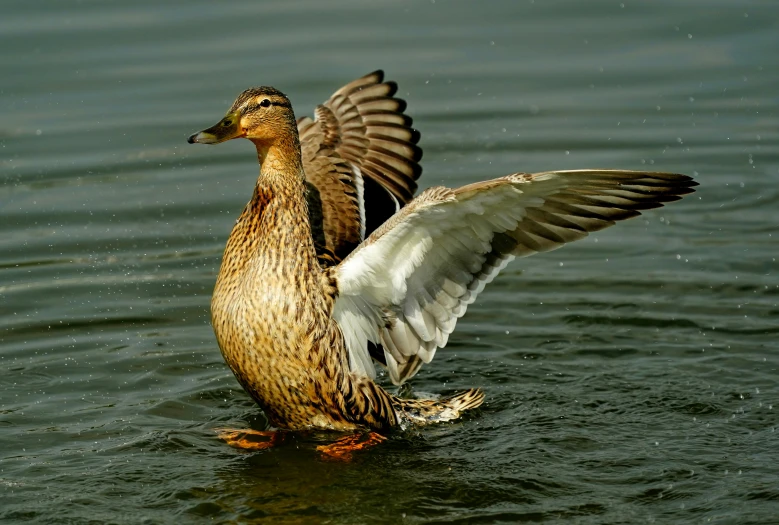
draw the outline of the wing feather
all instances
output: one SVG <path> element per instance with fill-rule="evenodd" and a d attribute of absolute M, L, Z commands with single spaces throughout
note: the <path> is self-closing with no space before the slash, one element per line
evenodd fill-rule
<path fill-rule="evenodd" d="M 395 82 L 383 82 L 383 72 L 377 71 L 353 81 L 339 89 L 324 103 L 315 109 L 315 119 L 305 117 L 298 120 L 304 171 L 309 184 L 308 201 L 316 248 L 323 265 L 343 260 L 378 224 L 383 222 L 401 205 L 409 201 L 416 190 L 416 180 L 421 172 L 418 162 L 423 152 L 417 145 L 419 133 L 411 128 L 411 119 L 403 113 L 407 104 L 394 96 L 398 88 Z M 374 181 L 366 191 L 366 177 Z"/>
<path fill-rule="evenodd" d="M 455 190 L 439 187 L 426 190 L 375 231 L 333 270 L 339 291 L 332 314 L 345 335 L 353 371 L 374 376 L 375 371 L 365 365 L 370 362 L 369 343 L 381 345 L 392 382 L 399 384 L 411 377 L 445 345 L 457 322 L 481 291 L 514 258 L 555 249 L 623 219 L 639 215 L 641 210 L 655 208 L 691 192 L 696 183 L 685 175 L 611 170 L 579 170 L 514 175 L 470 185 Z"/>

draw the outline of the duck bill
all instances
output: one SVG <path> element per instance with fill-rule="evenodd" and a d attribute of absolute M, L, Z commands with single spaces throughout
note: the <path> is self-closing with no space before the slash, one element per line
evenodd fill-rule
<path fill-rule="evenodd" d="M 188 143 L 213 144 L 217 144 L 231 139 L 245 137 L 246 133 L 242 128 L 240 124 L 240 116 L 234 113 L 226 115 L 220 122 L 209 128 L 194 134 L 188 138 Z"/>

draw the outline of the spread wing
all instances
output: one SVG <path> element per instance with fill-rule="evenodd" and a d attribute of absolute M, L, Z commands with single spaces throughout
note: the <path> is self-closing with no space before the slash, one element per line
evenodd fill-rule
<path fill-rule="evenodd" d="M 458 319 L 481 291 L 512 259 L 555 249 L 622 220 L 639 215 L 641 210 L 654 208 L 692 192 L 697 183 L 685 175 L 625 171 L 579 170 L 512 175 L 455 189 L 437 187 L 426 190 L 375 232 L 333 270 L 339 291 L 333 314 L 345 337 L 352 371 L 371 377 L 375 375 L 371 354 L 386 363 L 393 383 L 398 384 L 415 375 L 422 363 L 429 363 L 438 348 L 444 346 Z M 383 348 L 383 356 L 375 354 L 378 347 Z"/>
<path fill-rule="evenodd" d="M 422 154 L 417 145 L 419 134 L 411 128 L 411 119 L 403 113 L 406 106 L 404 101 L 394 97 L 398 86 L 393 82 L 383 82 L 383 71 L 377 71 L 352 82 L 336 91 L 324 104 L 317 106 L 314 119 L 305 117 L 298 120 L 304 169 L 308 184 L 308 200 L 314 238 L 320 260 L 341 261 L 371 232 L 411 199 L 417 188 L 415 181 L 422 172 L 418 162 Z"/>

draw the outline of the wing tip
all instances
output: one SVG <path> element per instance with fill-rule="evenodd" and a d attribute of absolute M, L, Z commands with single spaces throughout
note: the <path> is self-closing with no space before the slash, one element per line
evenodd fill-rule
<path fill-rule="evenodd" d="M 421 138 L 421 134 L 420 131 L 415 128 L 410 128 L 411 136 L 412 137 L 408 140 L 413 144 L 418 144 Z M 420 160 L 421 158 L 421 153 L 420 155 Z"/>
<path fill-rule="evenodd" d="M 384 80 L 385 73 L 383 69 L 379 68 L 369 73 L 362 78 L 367 80 L 368 79 L 374 80 L 375 83 L 380 83 Z"/>
<path fill-rule="evenodd" d="M 398 86 L 396 82 L 394 81 L 387 81 L 382 83 L 388 87 L 388 92 L 386 96 L 391 97 L 392 97 L 396 94 L 398 90 Z"/>

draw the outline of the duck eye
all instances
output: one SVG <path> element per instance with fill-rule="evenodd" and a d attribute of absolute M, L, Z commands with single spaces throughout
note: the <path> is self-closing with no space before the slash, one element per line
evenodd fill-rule
<path fill-rule="evenodd" d="M 271 106 L 271 101 L 268 99 L 264 99 L 260 102 L 259 106 L 268 108 L 267 107 Z"/>

